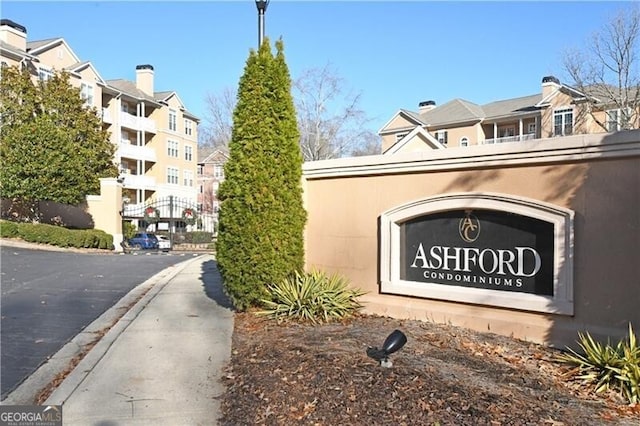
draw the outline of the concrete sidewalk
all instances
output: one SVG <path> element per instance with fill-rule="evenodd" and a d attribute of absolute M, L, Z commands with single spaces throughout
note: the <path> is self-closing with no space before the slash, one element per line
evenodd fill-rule
<path fill-rule="evenodd" d="M 223 368 L 229 361 L 233 328 L 233 315 L 230 305 L 222 292 L 221 279 L 213 256 L 205 255 L 186 262 L 178 273 L 156 285 L 109 331 L 47 400 L 44 405 L 63 405 L 63 425 L 122 425 L 215 425 L 220 415 L 218 398 L 224 390 L 220 380 Z"/>

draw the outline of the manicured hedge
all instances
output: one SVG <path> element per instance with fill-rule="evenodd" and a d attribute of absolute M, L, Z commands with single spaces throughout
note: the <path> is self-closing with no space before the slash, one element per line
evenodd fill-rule
<path fill-rule="evenodd" d="M 0 223 L 0 237 L 7 238 L 19 238 L 29 242 L 48 244 L 63 247 L 88 248 L 96 248 L 113 250 L 113 237 L 101 230 L 92 229 L 84 230 L 73 230 L 53 225 L 34 223 L 19 223 L 2 220 Z"/>

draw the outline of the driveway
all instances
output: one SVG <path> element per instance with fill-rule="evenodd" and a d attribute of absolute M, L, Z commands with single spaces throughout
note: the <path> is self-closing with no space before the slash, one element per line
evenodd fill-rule
<path fill-rule="evenodd" d="M 2 399 L 72 338 L 135 287 L 162 270 L 186 259 L 185 256 L 156 254 L 135 256 L 106 253 L 86 253 L 36 250 L 2 245 L 0 249 L 1 261 L 0 268 L 2 285 L 0 305 L 1 321 L 1 357 L 0 384 Z"/>

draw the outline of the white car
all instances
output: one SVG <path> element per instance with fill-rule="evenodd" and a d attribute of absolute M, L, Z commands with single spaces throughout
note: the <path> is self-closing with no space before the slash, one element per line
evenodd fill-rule
<path fill-rule="evenodd" d="M 165 236 L 161 235 L 157 235 L 158 243 L 158 249 L 162 251 L 169 251 L 171 247 L 171 244 L 169 238 Z"/>

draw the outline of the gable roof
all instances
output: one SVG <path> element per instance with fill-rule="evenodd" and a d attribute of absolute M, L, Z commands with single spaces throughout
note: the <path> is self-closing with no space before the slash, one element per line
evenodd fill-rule
<path fill-rule="evenodd" d="M 80 62 L 80 60 L 73 50 L 70 47 L 63 38 L 52 38 L 50 39 L 40 40 L 27 42 L 27 53 L 35 56 L 52 48 L 60 44 L 64 45 L 70 53 L 75 62 Z"/>
<path fill-rule="evenodd" d="M 485 115 L 482 108 L 478 105 L 462 99 L 454 99 L 442 105 L 420 114 L 423 122 L 429 126 L 442 126 L 448 124 L 460 122 L 480 121 Z"/>
<path fill-rule="evenodd" d="M 229 159 L 229 155 L 223 150 L 219 148 L 213 147 L 202 147 L 198 149 L 198 164 L 220 162 L 222 156 L 222 160 L 225 161 Z"/>
<path fill-rule="evenodd" d="M 10 55 L 16 58 L 24 59 L 25 58 L 34 59 L 34 57 L 26 52 L 20 49 L 19 49 L 12 45 L 1 40 L 0 41 L 0 49 L 4 51 Z"/>
<path fill-rule="evenodd" d="M 423 141 L 432 148 L 437 149 L 445 149 L 446 147 L 437 140 L 427 131 L 422 127 L 418 126 L 408 134 L 387 149 L 381 154 L 392 154 L 397 152 L 400 150 L 410 142 L 418 138 Z"/>
<path fill-rule="evenodd" d="M 140 99 L 146 100 L 152 102 L 156 104 L 158 103 L 155 99 L 147 94 L 136 87 L 135 83 L 127 80 L 121 79 L 117 79 L 113 80 L 106 80 L 107 85 L 123 93 L 135 98 Z"/>
<path fill-rule="evenodd" d="M 98 72 L 97 70 L 90 61 L 86 61 L 77 63 L 65 68 L 65 70 L 72 72 L 78 73 L 88 67 L 90 68 L 97 77 L 99 82 L 105 85 L 105 81 Z"/>
<path fill-rule="evenodd" d="M 536 105 L 542 100 L 542 93 L 516 98 L 496 101 L 483 105 L 482 108 L 486 118 L 497 118 L 505 116 L 512 116 L 520 114 L 525 114 L 533 112 L 539 109 Z"/>
<path fill-rule="evenodd" d="M 378 130 L 378 133 L 382 133 L 388 125 L 389 126 L 398 116 L 403 116 L 411 121 L 414 121 L 416 125 L 423 125 L 425 124 L 421 119 L 419 115 L 413 112 L 404 109 L 400 109 Z"/>

